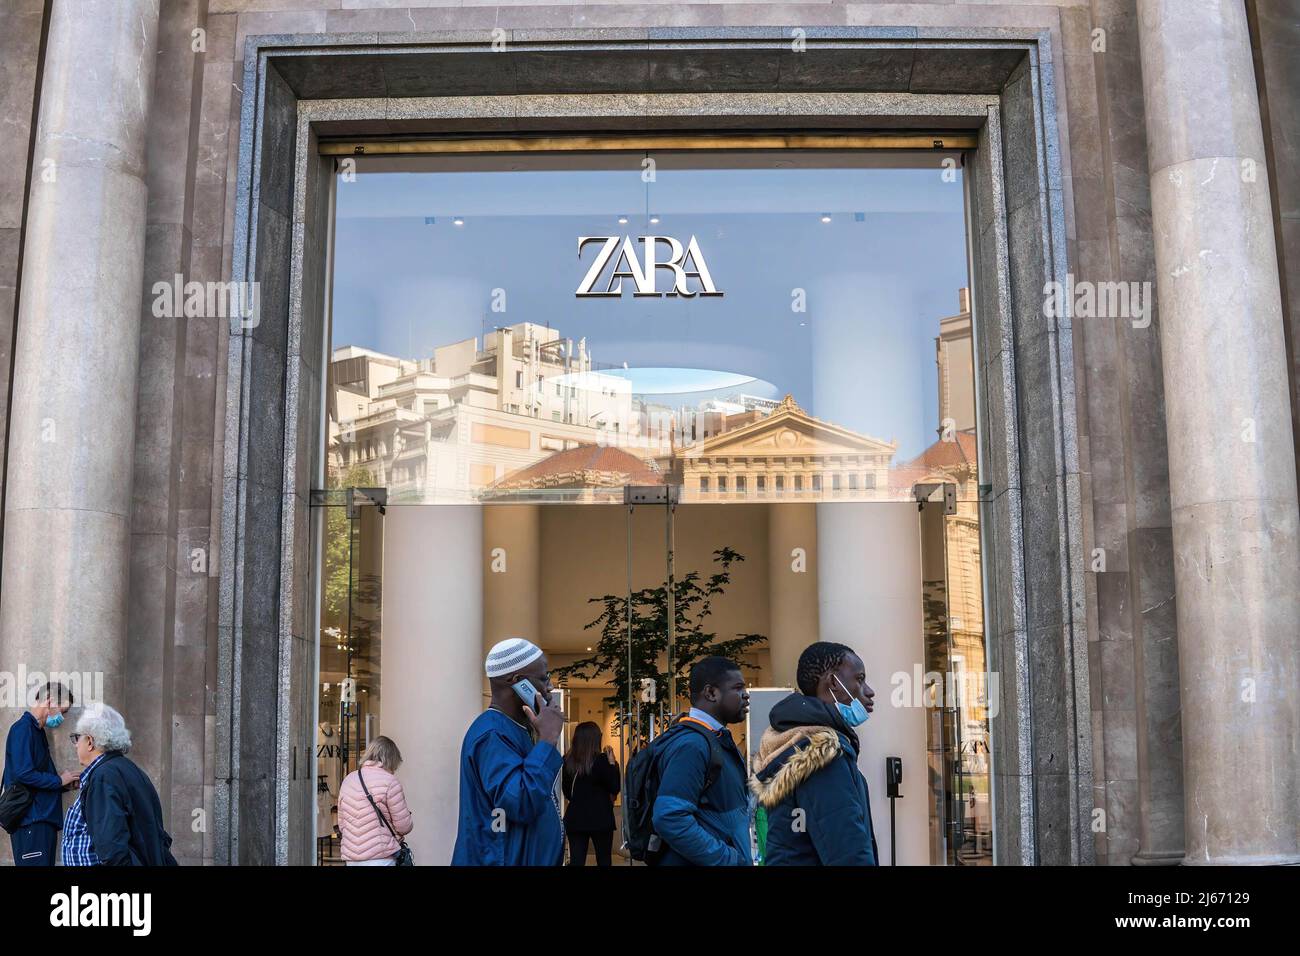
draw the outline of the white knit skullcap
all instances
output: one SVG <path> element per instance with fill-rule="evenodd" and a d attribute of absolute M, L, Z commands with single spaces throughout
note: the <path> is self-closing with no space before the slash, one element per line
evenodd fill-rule
<path fill-rule="evenodd" d="M 508 638 L 493 646 L 487 656 L 485 664 L 486 675 L 490 678 L 511 675 L 543 655 L 540 647 L 523 638 Z"/>

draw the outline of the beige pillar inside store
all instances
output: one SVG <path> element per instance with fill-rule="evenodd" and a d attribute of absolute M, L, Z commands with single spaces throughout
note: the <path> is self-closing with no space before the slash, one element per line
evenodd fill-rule
<path fill-rule="evenodd" d="M 876 692 L 876 709 L 867 723 L 856 729 L 862 746 L 859 764 L 869 786 L 873 822 L 882 865 L 890 860 L 889 800 L 886 795 L 884 757 L 901 756 L 903 763 L 902 799 L 897 802 L 898 865 L 926 865 L 929 861 L 929 818 L 925 713 L 913 692 L 914 675 L 924 664 L 919 523 L 914 503 L 845 503 L 817 505 L 819 611 L 821 639 L 854 647 L 866 666 L 868 682 Z"/>
<path fill-rule="evenodd" d="M 484 549 L 480 506 L 433 505 L 388 507 L 384 530 L 384 619 L 381 670 L 381 730 L 398 744 L 405 760 L 399 772 L 416 827 L 407 841 L 420 864 L 445 865 L 450 862 L 456 836 L 459 799 L 459 756 L 465 730 L 482 709 L 483 657 L 481 651 L 483 595 L 479 557 Z"/>
<path fill-rule="evenodd" d="M 541 644 L 541 505 L 493 505 L 481 506 L 483 559 L 482 570 L 483 622 L 481 642 L 484 655 L 491 646 L 508 637 L 522 637 L 535 643 Z M 484 694 L 488 687 L 484 678 Z"/>
<path fill-rule="evenodd" d="M 1138 7 L 1166 409 L 1177 609 L 1184 780 L 1186 864 L 1300 864 L 1300 784 L 1297 773 L 1300 703 L 1297 693 L 1297 630 L 1300 619 L 1300 549 L 1297 538 L 1297 487 L 1287 366 L 1270 192 L 1246 11 L 1242 0 L 1139 0 Z"/>
<path fill-rule="evenodd" d="M 810 503 L 784 503 L 768 506 L 769 642 L 772 686 L 795 688 L 797 660 L 805 647 L 818 640 L 819 626 L 817 505 Z"/>

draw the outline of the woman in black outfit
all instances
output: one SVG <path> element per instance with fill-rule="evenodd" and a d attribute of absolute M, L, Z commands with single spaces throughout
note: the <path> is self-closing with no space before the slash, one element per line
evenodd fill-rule
<path fill-rule="evenodd" d="M 568 802 L 564 822 L 570 849 L 570 866 L 585 866 L 589 840 L 593 846 L 598 866 L 607 867 L 611 865 L 612 842 L 615 826 L 613 803 L 620 790 L 620 771 L 610 747 L 600 748 L 602 733 L 598 725 L 589 721 L 578 724 L 564 759 L 562 784 L 564 794 Z"/>

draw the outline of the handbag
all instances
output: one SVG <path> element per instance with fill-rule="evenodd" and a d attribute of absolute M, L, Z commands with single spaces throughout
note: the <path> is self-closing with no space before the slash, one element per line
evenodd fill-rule
<path fill-rule="evenodd" d="M 24 784 L 16 782 L 0 793 L 0 828 L 11 834 L 17 830 L 21 821 L 33 803 L 36 795 Z"/>
<path fill-rule="evenodd" d="M 397 834 L 374 800 L 364 782 L 364 778 L 359 767 L 358 772 L 358 778 L 368 799 L 381 822 L 399 843 L 399 849 L 393 856 L 397 866 L 414 866 L 413 853 L 402 838 Z"/>

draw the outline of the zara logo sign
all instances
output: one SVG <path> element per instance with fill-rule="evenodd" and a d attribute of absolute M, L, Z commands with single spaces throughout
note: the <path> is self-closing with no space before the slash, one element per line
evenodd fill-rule
<path fill-rule="evenodd" d="M 685 247 L 676 238 L 664 236 L 646 236 L 636 237 L 643 247 L 639 256 L 632 236 L 590 236 L 578 238 L 578 256 L 580 261 L 584 245 L 598 242 L 603 244 L 596 258 L 576 291 L 576 297 L 621 297 L 623 279 L 631 279 L 635 285 L 634 296 L 714 296 L 721 297 L 724 293 L 716 289 L 696 237 L 692 235 Z M 673 277 L 671 288 L 663 292 L 657 291 L 656 282 L 659 270 L 671 270 Z M 603 290 L 596 285 L 609 268 L 609 276 Z M 667 246 L 668 258 L 658 259 L 661 246 Z M 697 279 L 698 288 L 692 288 L 688 280 Z"/>

